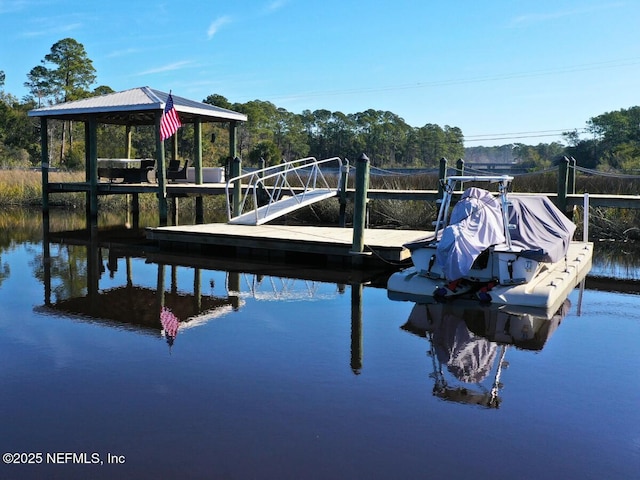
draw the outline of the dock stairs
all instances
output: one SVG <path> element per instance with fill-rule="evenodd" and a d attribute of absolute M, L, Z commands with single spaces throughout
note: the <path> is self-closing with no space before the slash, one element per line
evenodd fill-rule
<path fill-rule="evenodd" d="M 229 179 L 226 184 L 228 224 L 241 225 L 260 225 L 306 206 L 337 195 L 343 172 L 343 161 L 338 157 L 318 160 L 313 157 L 307 157 L 243 174 Z M 330 186 L 322 167 L 335 172 L 337 166 L 337 180 L 334 187 Z"/>

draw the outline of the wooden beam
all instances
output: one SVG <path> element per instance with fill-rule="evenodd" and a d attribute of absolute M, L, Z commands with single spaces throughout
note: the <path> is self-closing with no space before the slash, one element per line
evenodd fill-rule
<path fill-rule="evenodd" d="M 89 208 L 88 212 L 92 222 L 97 220 L 98 212 L 98 190 L 97 186 L 98 182 L 97 151 L 97 118 L 93 115 L 85 124 L 85 129 L 87 132 L 87 143 L 86 148 L 88 152 L 87 156 L 88 162 L 88 170 L 87 168 L 89 187 Z"/>
<path fill-rule="evenodd" d="M 125 158 L 131 158 L 132 140 L 132 129 L 131 125 L 126 125 L 126 129 L 125 133 L 126 137 L 125 150 Z"/>
<path fill-rule="evenodd" d="M 237 131 L 238 121 L 231 121 L 229 125 L 229 157 L 231 161 L 237 157 Z"/>
<path fill-rule="evenodd" d="M 202 146 L 202 126 L 201 119 L 197 118 L 194 124 L 194 152 L 195 156 L 194 160 L 195 168 L 195 184 L 200 185 L 203 183 L 203 174 L 202 169 L 203 165 Z M 204 223 L 204 205 L 202 196 L 197 196 L 195 202 L 195 219 L 196 223 Z"/>
<path fill-rule="evenodd" d="M 48 134 L 48 125 L 46 117 L 40 117 L 40 129 L 41 151 L 41 163 L 42 185 L 42 209 L 44 214 L 48 215 L 49 209 L 49 194 L 48 190 L 49 182 L 48 174 L 49 168 L 49 157 Z"/>
<path fill-rule="evenodd" d="M 162 114 L 162 110 L 155 113 L 155 126 L 156 148 L 157 181 L 158 182 L 157 191 L 159 211 L 158 210 L 159 220 L 159 224 L 163 226 L 167 225 L 168 217 L 167 195 L 166 188 L 166 168 L 164 142 L 161 140 L 160 125 Z"/>

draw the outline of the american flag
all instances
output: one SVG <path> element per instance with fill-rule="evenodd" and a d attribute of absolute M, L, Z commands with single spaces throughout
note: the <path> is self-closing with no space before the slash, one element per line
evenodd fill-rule
<path fill-rule="evenodd" d="M 176 110 L 174 106 L 173 99 L 170 92 L 166 104 L 160 123 L 160 132 L 162 141 L 170 137 L 181 127 L 181 123 Z"/>
<path fill-rule="evenodd" d="M 162 334 L 164 335 L 169 345 L 172 346 L 173 343 L 177 335 L 180 321 L 167 307 L 162 307 L 160 315 L 161 324 L 163 328 Z"/>

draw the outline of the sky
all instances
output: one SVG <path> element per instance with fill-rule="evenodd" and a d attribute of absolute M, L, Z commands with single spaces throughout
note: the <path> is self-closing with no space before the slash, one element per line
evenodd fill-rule
<path fill-rule="evenodd" d="M 268 101 L 293 113 L 323 109 L 350 114 L 372 109 L 390 111 L 415 128 L 430 124 L 461 128 L 467 146 L 562 142 L 561 132 L 572 130 L 583 132 L 590 117 L 640 104 L 640 0 L 453 0 L 449 1 L 417 0 L 184 0 L 178 1 L 0 0 L 0 69 L 6 73 L 4 91 L 22 99 L 28 92 L 24 85 L 29 71 L 40 63 L 56 41 L 71 37 L 83 45 L 97 72 L 96 86 L 106 85 L 117 91 L 146 86 L 202 102 L 210 94 L 221 94 L 231 102 Z"/>

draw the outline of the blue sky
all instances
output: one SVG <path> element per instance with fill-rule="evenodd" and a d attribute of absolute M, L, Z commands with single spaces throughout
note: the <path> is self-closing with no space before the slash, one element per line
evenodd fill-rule
<path fill-rule="evenodd" d="M 27 73 L 43 59 L 55 42 L 68 36 L 83 44 L 97 71 L 97 84 L 121 90 L 145 85 L 199 101 L 216 92 L 237 103 L 256 99 L 269 101 L 294 113 L 318 109 L 354 113 L 370 109 L 392 111 L 415 128 L 430 123 L 460 127 L 466 138 L 466 146 L 505 144 L 515 142 L 534 144 L 558 140 L 560 131 L 584 128 L 589 118 L 605 112 L 640 105 L 640 2 L 633 0 L 439 1 L 417 0 L 360 1 L 338 0 L 192 0 L 172 1 L 0 0 L 1 32 L 0 70 L 6 73 L 5 91 L 20 97 L 27 93 L 23 86 Z"/>

